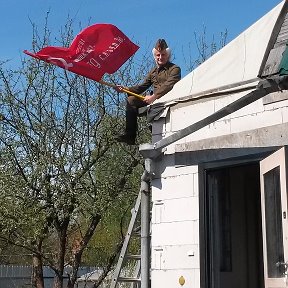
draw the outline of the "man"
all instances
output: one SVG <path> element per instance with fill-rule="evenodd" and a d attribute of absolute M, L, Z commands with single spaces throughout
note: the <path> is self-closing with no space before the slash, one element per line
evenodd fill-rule
<path fill-rule="evenodd" d="M 125 89 L 137 94 L 140 94 L 144 92 L 153 85 L 153 91 L 152 95 L 146 95 L 143 101 L 136 97 L 128 94 L 126 110 L 126 128 L 124 134 L 117 136 L 116 140 L 130 145 L 134 145 L 137 132 L 137 124 L 138 108 L 151 104 L 157 99 L 161 97 L 171 90 L 175 84 L 181 79 L 181 71 L 180 67 L 171 62 L 170 63 L 171 51 L 164 39 L 159 39 L 152 51 L 156 64 L 156 65 L 148 74 L 144 80 L 140 85 L 130 87 Z M 123 92 L 124 87 L 118 86 L 114 88 L 119 92 Z"/>

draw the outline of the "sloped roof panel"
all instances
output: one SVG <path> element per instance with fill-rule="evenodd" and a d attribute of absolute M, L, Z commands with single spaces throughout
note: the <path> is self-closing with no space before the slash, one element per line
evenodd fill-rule
<path fill-rule="evenodd" d="M 257 78 L 261 64 L 267 48 L 273 30 L 282 8 L 286 0 L 284 0 L 273 9 L 224 47 L 182 79 L 177 83 L 171 91 L 155 102 L 168 102 L 172 101 L 208 90 L 235 83 L 239 83 L 251 80 Z"/>

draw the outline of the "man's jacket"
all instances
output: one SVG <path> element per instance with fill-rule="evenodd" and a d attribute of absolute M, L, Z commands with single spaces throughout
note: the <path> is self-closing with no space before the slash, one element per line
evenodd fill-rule
<path fill-rule="evenodd" d="M 180 67 L 173 63 L 167 62 L 164 66 L 158 67 L 153 68 L 148 74 L 144 80 L 140 85 L 129 87 L 129 90 L 135 93 L 140 94 L 142 93 L 152 86 L 153 86 L 153 92 L 157 99 L 161 97 L 170 91 L 173 87 L 181 78 L 181 71 Z"/>

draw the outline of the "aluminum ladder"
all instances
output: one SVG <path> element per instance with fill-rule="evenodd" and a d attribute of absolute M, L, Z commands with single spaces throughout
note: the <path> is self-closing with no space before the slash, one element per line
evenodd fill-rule
<path fill-rule="evenodd" d="M 125 282 L 127 283 L 131 283 L 131 288 L 139 288 L 141 283 L 140 274 L 140 265 L 141 255 L 136 255 L 128 254 L 128 249 L 130 241 L 132 237 L 138 237 L 140 236 L 138 227 L 135 227 L 136 225 L 138 213 L 141 206 L 141 191 L 140 191 L 137 198 L 134 208 L 132 208 L 131 213 L 132 214 L 128 228 L 122 247 L 118 260 L 116 267 L 112 276 L 111 285 L 110 283 L 110 288 L 116 288 L 117 284 Z M 137 262 L 133 277 L 121 276 L 122 269 L 125 261 L 130 259 L 131 260 L 136 260 Z"/>

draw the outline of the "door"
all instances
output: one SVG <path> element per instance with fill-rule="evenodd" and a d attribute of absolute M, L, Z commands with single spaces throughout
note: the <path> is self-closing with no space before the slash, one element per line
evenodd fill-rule
<path fill-rule="evenodd" d="M 209 169 L 205 170 L 205 190 L 200 196 L 200 209 L 201 213 L 200 246 L 201 254 L 200 259 L 201 287 L 212 288 L 264 288 L 262 233 L 261 202 L 260 192 L 259 161 L 251 163 L 243 163 Z"/>
<path fill-rule="evenodd" d="M 263 245 L 264 276 L 265 288 L 276 288 L 288 287 L 285 275 L 287 271 L 288 255 L 287 212 L 287 195 L 286 172 L 286 148 L 285 146 L 260 162 L 260 176 L 261 198 Z"/>

